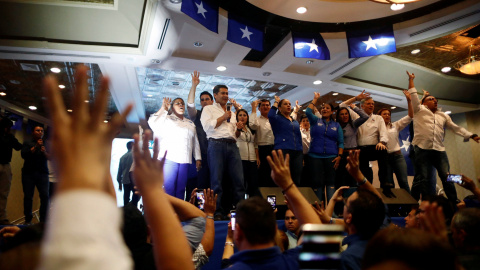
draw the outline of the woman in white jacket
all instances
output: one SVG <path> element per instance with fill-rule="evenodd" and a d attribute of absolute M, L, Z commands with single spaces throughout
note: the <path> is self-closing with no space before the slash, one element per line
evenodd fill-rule
<path fill-rule="evenodd" d="M 172 103 L 171 98 L 163 98 L 163 102 L 160 110 L 156 113 L 151 115 L 148 121 L 150 127 L 159 141 L 160 149 L 159 158 L 162 158 L 167 151 L 164 167 L 164 188 L 166 193 L 170 195 L 181 199 L 185 199 L 185 190 L 188 173 L 188 168 L 192 161 L 192 151 L 195 157 L 197 170 L 201 167 L 201 156 L 199 144 L 194 123 L 184 116 L 185 108 L 184 100 L 180 98 L 175 98 Z"/>

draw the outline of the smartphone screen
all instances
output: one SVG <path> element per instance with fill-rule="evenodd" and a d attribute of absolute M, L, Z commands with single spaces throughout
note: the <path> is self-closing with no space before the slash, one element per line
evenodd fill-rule
<path fill-rule="evenodd" d="M 451 182 L 459 184 L 463 184 L 462 175 L 456 174 L 449 174 L 447 177 L 447 182 Z"/>
<path fill-rule="evenodd" d="M 267 196 L 267 200 L 271 205 L 274 210 L 276 207 L 276 196 L 274 195 L 269 195 Z"/>
<path fill-rule="evenodd" d="M 307 224 L 303 225 L 300 233 L 303 243 L 299 256 L 300 269 L 340 269 L 340 253 L 341 243 L 343 239 L 344 227 L 343 225 L 328 224 Z"/>
<path fill-rule="evenodd" d="M 203 191 L 197 191 L 197 205 L 199 209 L 204 210 L 204 207 L 205 199 Z"/>
<path fill-rule="evenodd" d="M 236 220 L 235 218 L 236 214 L 235 210 L 231 210 L 230 212 L 231 216 L 231 224 L 232 230 L 235 230 L 235 220 Z"/>

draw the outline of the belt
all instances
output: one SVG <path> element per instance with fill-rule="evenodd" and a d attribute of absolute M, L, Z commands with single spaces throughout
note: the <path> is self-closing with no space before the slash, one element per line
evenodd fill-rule
<path fill-rule="evenodd" d="M 236 144 L 236 140 L 234 139 L 221 138 L 217 139 L 213 138 L 209 138 L 209 140 L 220 142 L 235 144 Z"/>
<path fill-rule="evenodd" d="M 401 150 L 399 150 L 394 152 L 388 153 L 389 155 L 398 154 L 402 154 Z"/>

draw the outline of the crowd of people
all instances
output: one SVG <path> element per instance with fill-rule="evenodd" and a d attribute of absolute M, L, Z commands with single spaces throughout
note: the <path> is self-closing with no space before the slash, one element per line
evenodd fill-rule
<path fill-rule="evenodd" d="M 159 111 L 149 118 L 150 129 L 141 135 L 135 134 L 132 149 L 120 160 L 125 166 L 117 180 L 124 186 L 134 182 L 136 192 L 143 200 L 143 215 L 133 203 L 119 209 L 109 169 L 112 141 L 133 106 L 114 116 L 108 124 L 102 123 L 108 98 L 108 79 L 104 77 L 91 110 L 84 100 L 88 93 L 86 67 L 78 66 L 76 74 L 76 87 L 73 99 L 73 113 L 67 113 L 54 76 L 45 78 L 45 94 L 53 129 L 51 148 L 48 153 L 40 140 L 44 132 L 34 131 L 35 141 L 24 146 L 22 156 L 36 155 L 43 161 L 51 160 L 58 180 L 52 209 L 49 214 L 44 211 L 41 226 L 5 227 L 0 230 L 2 241 L 6 240 L 0 258 L 0 269 L 133 269 L 199 269 L 207 263 L 212 252 L 215 235 L 214 220 L 224 219 L 229 209 L 222 202 L 222 196 L 231 197 L 235 206 L 236 222 L 230 223 L 223 254 L 222 267 L 233 269 L 301 269 L 306 260 L 325 257 L 321 249 L 312 249 L 310 239 L 303 235 L 302 225 L 319 224 L 345 229 L 345 236 L 328 259 L 329 266 L 338 269 L 432 269 L 476 269 L 480 262 L 479 206 L 480 190 L 470 178 L 463 176 L 460 186 L 474 193 L 470 201 L 457 202 L 454 184 L 447 182 L 448 164 L 442 138 L 446 127 L 467 139 L 471 138 L 478 142 L 480 138 L 453 123 L 448 115 L 437 108 L 437 100 L 427 92 L 420 101 L 413 84 L 414 74 L 408 73 L 409 89 L 404 91 L 409 107 L 408 116 L 391 124 L 389 111 L 381 110 L 375 116 L 373 99 L 365 92 L 340 104 L 337 115 L 333 117 L 334 106 L 323 103 L 318 111 L 316 107 L 320 96 L 317 92 L 300 123 L 296 120 L 299 106 L 292 107 L 290 101 L 276 97 L 272 107 L 268 100 L 253 101 L 251 115 L 233 100 L 229 100 L 227 85 L 217 85 L 212 94 L 205 92 L 200 94 L 202 110 L 196 111 L 192 102 L 201 75 L 197 72 L 192 73 L 192 86 L 187 105 L 191 119 L 184 117 L 185 104 L 182 98 L 165 98 Z M 414 125 L 415 166 L 416 174 L 411 193 L 422 201 L 405 218 L 405 229 L 392 226 L 382 194 L 372 185 L 373 174 L 368 161 L 379 161 L 379 178 L 382 188 L 387 189 L 393 186 L 391 173 L 395 173 L 400 186 L 409 192 L 409 186 L 403 182 L 405 165 L 398 155 L 398 132 L 413 119 Z M 278 186 L 282 191 L 289 209 L 285 215 L 286 232 L 278 231 L 274 209 L 258 192 L 261 186 Z M 186 181 L 183 174 L 189 164 L 195 164 L 198 171 L 198 189 L 193 190 L 190 202 L 185 200 Z M 436 168 L 446 191 L 446 198 L 432 193 L 429 171 L 432 166 Z M 306 180 L 316 192 L 320 201 L 313 207 L 297 188 Z M 11 141 L 10 156 L 13 149 L 20 150 L 19 143 L 3 129 L 2 139 Z M 200 210 L 195 204 L 196 191 L 204 190 L 204 211 Z M 335 213 L 335 204 L 343 201 L 342 213 Z M 13 260 L 9 258 L 22 258 L 27 248 L 30 259 Z M 153 138 L 153 156 L 149 148 L 149 141 Z M 361 101 L 361 109 L 351 104 L 355 101 Z M 28 186 L 31 175 L 27 173 L 25 182 Z M 255 114 L 258 106 L 261 116 Z M 227 181 L 231 188 L 224 188 Z"/>

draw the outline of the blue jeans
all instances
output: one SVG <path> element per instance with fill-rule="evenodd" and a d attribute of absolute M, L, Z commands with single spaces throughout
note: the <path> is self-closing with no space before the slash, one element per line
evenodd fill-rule
<path fill-rule="evenodd" d="M 177 198 L 184 200 L 185 198 L 185 191 L 187 180 L 188 172 L 188 168 L 190 164 L 183 164 L 174 162 L 167 159 L 164 165 L 164 188 L 166 193 Z"/>
<path fill-rule="evenodd" d="M 414 182 L 412 186 L 412 196 L 417 199 L 420 194 L 427 195 L 435 194 L 436 181 L 436 177 L 430 177 L 432 169 L 432 166 L 435 167 L 441 180 L 445 194 L 450 201 L 455 202 L 457 201 L 457 193 L 454 184 L 446 181 L 449 170 L 449 164 L 447 155 L 445 151 L 427 150 L 422 149 L 417 146 L 414 146 L 416 168 Z"/>
<path fill-rule="evenodd" d="M 313 184 L 312 187 L 314 189 L 315 193 L 320 201 L 324 201 L 326 205 L 335 192 L 335 174 L 334 163 L 332 162 L 334 158 L 317 158 L 311 157 L 312 180 Z M 327 199 L 324 198 L 325 189 L 326 187 Z"/>
<path fill-rule="evenodd" d="M 40 221 L 45 223 L 49 204 L 49 181 L 47 173 L 41 173 L 37 172 L 29 173 L 22 172 L 22 183 L 24 195 L 24 208 L 25 222 L 30 223 L 33 217 L 32 212 L 32 207 L 34 192 L 35 186 L 39 192 L 40 202 Z"/>
<path fill-rule="evenodd" d="M 222 185 L 223 178 L 225 170 L 229 174 L 233 189 L 233 196 L 234 194 L 233 203 L 236 205 L 239 201 L 244 199 L 245 195 L 244 180 L 242 162 L 237 144 L 223 141 L 218 141 L 210 139 L 208 143 L 208 149 L 207 154 L 210 173 L 210 179 L 211 187 L 218 196 L 216 206 L 217 204 L 216 213 L 225 214 L 220 202 L 223 194 Z"/>
<path fill-rule="evenodd" d="M 388 154 L 388 165 L 387 170 L 388 182 L 392 183 L 394 186 L 393 173 L 396 175 L 399 186 L 404 189 L 410 193 L 410 189 L 408 183 L 408 178 L 407 165 L 404 157 L 402 153 L 395 152 L 393 153 Z"/>

